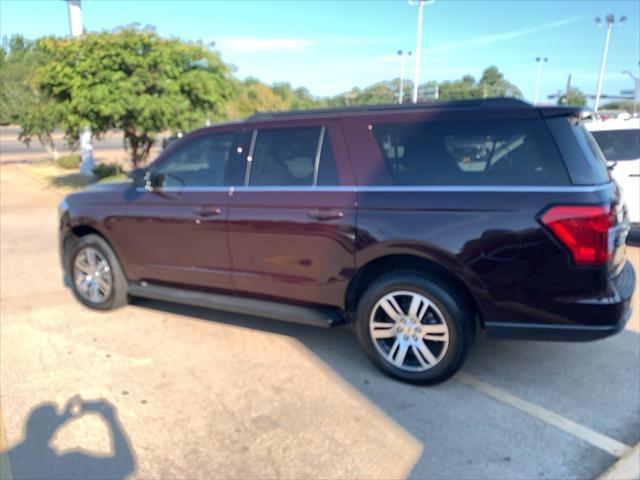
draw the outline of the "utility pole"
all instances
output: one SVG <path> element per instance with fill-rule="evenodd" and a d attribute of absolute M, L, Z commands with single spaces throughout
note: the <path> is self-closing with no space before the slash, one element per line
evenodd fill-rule
<path fill-rule="evenodd" d="M 416 0 L 418 1 L 409 0 L 410 5 L 418 4 L 418 13 L 417 36 L 417 41 L 415 53 L 415 62 L 414 81 L 412 99 L 412 103 L 417 103 L 420 74 L 420 65 L 422 57 L 422 34 L 423 26 L 424 8 L 427 3 L 431 3 L 435 0 Z"/>
<path fill-rule="evenodd" d="M 637 109 L 637 105 L 640 101 L 640 79 L 634 75 L 629 71 L 626 70 L 621 73 L 626 73 L 633 79 L 634 83 L 633 107 L 632 113 L 635 118 Z"/>
<path fill-rule="evenodd" d="M 609 13 L 606 17 L 607 29 L 604 49 L 601 64 L 595 99 L 594 109 L 594 113 L 597 113 L 599 107 L 603 84 L 604 76 L 610 41 L 612 29 L 615 23 L 615 16 Z M 625 22 L 627 18 L 624 15 L 619 18 L 619 25 Z M 602 26 L 602 22 L 600 17 L 596 17 L 595 20 L 598 26 Z"/>
<path fill-rule="evenodd" d="M 79 135 L 81 155 L 80 170 L 81 175 L 86 176 L 92 176 L 95 165 L 92 153 L 93 152 L 92 141 L 92 133 L 90 128 L 87 126 L 81 130 Z M 68 10 L 70 33 L 71 37 L 80 37 L 83 33 L 83 26 L 81 4 L 81 0 L 66 0 Z"/>
<path fill-rule="evenodd" d="M 398 98 L 399 104 L 403 104 L 404 92 L 404 87 L 405 65 L 405 56 L 403 50 L 398 50 L 397 52 L 400 58 L 400 68 L 399 87 Z M 410 57 L 413 53 L 409 50 L 406 55 Z"/>
<path fill-rule="evenodd" d="M 537 64 L 536 80 L 535 84 L 534 99 L 534 105 L 538 104 L 540 82 L 541 80 L 542 65 L 548 61 L 548 57 L 536 57 L 535 60 Z"/>

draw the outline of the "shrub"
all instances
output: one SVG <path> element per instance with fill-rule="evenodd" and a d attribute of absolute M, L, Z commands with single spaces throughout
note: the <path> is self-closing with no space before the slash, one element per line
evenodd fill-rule
<path fill-rule="evenodd" d="M 95 166 L 92 172 L 99 179 L 117 175 L 123 173 L 122 167 L 116 163 L 110 163 L 108 164 L 99 164 Z"/>
<path fill-rule="evenodd" d="M 80 155 L 76 154 L 72 154 L 68 155 L 64 155 L 59 157 L 56 161 L 57 165 L 65 169 L 78 169 L 81 159 Z"/>

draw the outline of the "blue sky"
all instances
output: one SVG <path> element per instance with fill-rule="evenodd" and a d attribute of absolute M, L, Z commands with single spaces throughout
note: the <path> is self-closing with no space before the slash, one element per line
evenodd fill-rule
<path fill-rule="evenodd" d="M 381 80 L 397 77 L 399 72 L 398 49 L 415 50 L 417 9 L 405 0 L 279 1 L 260 0 L 210 1 L 184 1 L 82 0 L 85 28 L 93 32 L 136 22 L 155 25 L 161 35 L 193 40 L 214 41 L 224 60 L 236 66 L 238 77 L 254 76 L 265 82 L 288 81 L 294 86 L 306 86 L 314 95 L 334 95 L 356 86 L 363 87 Z M 494 64 L 532 100 L 534 91 L 536 55 L 550 58 L 544 66 L 541 84 L 541 96 L 564 89 L 568 74 L 572 73 L 572 83 L 587 93 L 595 93 L 597 78 L 605 37 L 605 29 L 596 25 L 594 18 L 611 13 L 629 17 L 624 24 L 614 27 L 603 91 L 610 94 L 634 87 L 632 81 L 622 70 L 631 70 L 637 77 L 640 58 L 640 2 L 633 0 L 545 0 L 531 1 L 437 0 L 425 8 L 421 81 L 455 79 L 469 73 L 478 78 L 485 67 Z M 66 6 L 62 0 L 0 0 L 0 35 L 21 33 L 30 38 L 46 35 L 67 35 L 69 30 Z M 407 64 L 406 77 L 412 77 L 414 66 L 412 58 Z"/>

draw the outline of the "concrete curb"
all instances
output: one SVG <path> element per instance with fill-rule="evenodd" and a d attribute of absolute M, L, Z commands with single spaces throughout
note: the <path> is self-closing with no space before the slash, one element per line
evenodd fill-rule
<path fill-rule="evenodd" d="M 638 443 L 626 453 L 604 473 L 597 480 L 640 480 L 640 443 Z"/>

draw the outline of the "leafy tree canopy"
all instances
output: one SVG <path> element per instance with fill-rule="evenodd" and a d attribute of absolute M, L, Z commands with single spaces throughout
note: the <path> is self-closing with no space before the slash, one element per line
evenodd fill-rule
<path fill-rule="evenodd" d="M 203 124 L 208 119 L 215 121 L 224 117 L 226 104 L 233 95 L 234 85 L 229 69 L 215 52 L 200 43 L 187 43 L 174 39 L 164 39 L 149 29 L 124 28 L 118 31 L 87 34 L 79 38 L 63 39 L 50 37 L 38 41 L 37 48 L 52 59 L 45 66 L 37 69 L 32 81 L 44 98 L 51 99 L 39 105 L 40 114 L 62 127 L 70 139 L 77 138 L 79 131 L 88 126 L 97 137 L 112 129 L 122 130 L 134 167 L 145 161 L 159 133 L 165 131 L 186 131 Z M 38 131 L 38 125 L 28 123 L 23 125 L 25 138 Z"/>
<path fill-rule="evenodd" d="M 563 95 L 559 98 L 558 103 L 563 104 L 577 106 L 585 106 L 587 103 L 587 98 L 585 94 L 579 89 L 574 87 L 575 88 L 571 88 L 567 94 Z"/>
<path fill-rule="evenodd" d="M 0 124 L 20 123 L 25 112 L 31 109 L 37 100 L 37 92 L 27 82 L 28 78 L 36 68 L 45 63 L 48 59 L 43 53 L 35 48 L 35 43 L 26 39 L 21 35 L 15 35 L 9 38 L 4 37 L 0 51 Z"/>
<path fill-rule="evenodd" d="M 460 80 L 437 82 L 432 81 L 420 85 L 419 90 L 424 98 L 424 92 L 428 90 L 434 91 L 437 85 L 439 100 L 457 100 L 492 97 L 508 97 L 523 98 L 521 91 L 514 85 L 506 80 L 501 72 L 494 65 L 484 70 L 480 82 L 470 75 L 464 75 Z M 336 106 L 377 104 L 387 104 L 396 102 L 399 85 L 399 78 L 392 81 L 380 82 L 360 90 L 355 88 L 350 91 L 326 100 L 329 105 Z M 403 90 L 405 101 L 410 101 L 413 84 L 408 78 L 404 82 Z"/>

